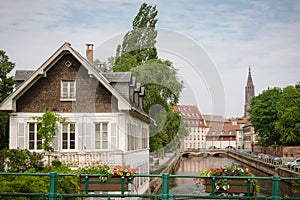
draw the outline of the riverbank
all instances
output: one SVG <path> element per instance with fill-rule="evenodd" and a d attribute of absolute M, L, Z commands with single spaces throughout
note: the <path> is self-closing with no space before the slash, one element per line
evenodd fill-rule
<path fill-rule="evenodd" d="M 154 158 L 150 159 L 154 162 L 150 162 L 150 174 L 157 174 L 170 173 L 175 172 L 175 171 L 179 164 L 180 158 L 180 153 L 178 152 L 172 152 L 170 153 L 165 153 L 161 156 L 154 156 Z M 156 194 L 161 192 L 162 179 L 157 177 L 151 179 L 149 185 L 149 193 L 154 193 Z"/>
<path fill-rule="evenodd" d="M 300 173 L 283 167 L 280 165 L 276 165 L 269 163 L 264 162 L 251 157 L 246 156 L 235 152 L 230 151 L 226 153 L 228 154 L 227 155 L 232 158 L 246 164 L 263 172 L 273 176 L 273 175 L 285 177 L 300 177 Z"/>
<path fill-rule="evenodd" d="M 176 172 L 176 175 L 199 175 L 201 170 L 209 169 L 212 168 L 216 168 L 224 166 L 229 166 L 234 163 L 243 167 L 249 167 L 254 175 L 258 177 L 269 177 L 269 179 L 259 179 L 258 181 L 260 188 L 259 195 L 271 197 L 272 193 L 272 187 L 273 189 L 272 181 L 270 175 L 264 173 L 257 169 L 250 166 L 239 161 L 224 155 L 224 156 L 217 157 L 213 156 L 209 156 L 202 158 L 197 157 L 181 158 L 180 165 Z M 191 179 L 180 178 L 176 179 L 175 187 L 170 190 L 170 194 L 183 194 L 198 195 L 200 196 L 205 195 L 209 195 L 209 193 L 206 193 L 204 186 L 201 185 L 200 187 L 195 186 L 195 180 Z M 285 181 L 281 180 L 280 183 L 280 197 L 299 197 L 299 193 L 296 194 L 292 192 L 294 188 L 290 184 Z"/>

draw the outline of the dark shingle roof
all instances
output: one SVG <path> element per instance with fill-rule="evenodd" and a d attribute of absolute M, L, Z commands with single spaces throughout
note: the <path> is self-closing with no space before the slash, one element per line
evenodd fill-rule
<path fill-rule="evenodd" d="M 129 72 L 104 72 L 103 75 L 107 78 L 109 82 L 129 82 L 127 83 L 131 82 L 131 73 Z"/>
<path fill-rule="evenodd" d="M 16 70 L 15 77 L 14 75 L 14 80 L 19 81 L 24 81 L 30 77 L 30 75 L 35 71 L 33 70 Z"/>

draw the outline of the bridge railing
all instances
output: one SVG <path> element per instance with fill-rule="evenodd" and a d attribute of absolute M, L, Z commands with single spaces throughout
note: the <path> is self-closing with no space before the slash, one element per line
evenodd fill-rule
<path fill-rule="evenodd" d="M 199 179 L 208 178 L 205 176 L 181 175 L 163 174 L 135 174 L 134 177 L 149 177 L 151 178 L 158 177 L 162 179 L 161 194 L 140 194 L 128 192 L 123 191 L 118 193 L 89 194 L 88 191 L 83 191 L 82 193 L 74 194 L 59 194 L 58 191 L 58 180 L 57 180 L 59 176 L 79 176 L 76 174 L 60 174 L 56 172 L 44 173 L 11 173 L 1 172 L 0 176 L 48 176 L 50 185 L 49 188 L 48 193 L 20 193 L 4 192 L 0 192 L 0 197 L 27 197 L 31 199 L 31 197 L 39 197 L 42 199 L 54 200 L 67 198 L 68 197 L 81 197 L 85 198 L 90 197 L 105 197 L 109 199 L 116 197 L 124 198 L 127 197 L 134 197 L 152 199 L 160 199 L 164 200 L 171 199 L 180 199 L 184 198 L 195 199 L 267 199 L 278 200 L 282 199 L 289 200 L 299 200 L 299 197 L 280 197 L 280 183 L 282 180 L 289 181 L 296 181 L 300 186 L 300 178 L 281 177 L 277 176 L 265 177 L 251 177 L 251 179 L 262 180 L 270 180 L 272 183 L 272 192 L 271 196 L 263 195 L 255 195 L 251 196 L 248 192 L 243 196 L 239 194 L 233 194 L 225 197 L 220 195 L 216 194 L 216 189 L 212 184 L 212 190 L 211 194 L 199 194 L 195 195 L 191 194 L 170 194 L 170 180 L 175 178 L 180 179 L 180 178 Z M 239 176 L 231 177 L 227 177 L 223 176 L 222 178 L 229 178 L 249 180 L 250 177 L 237 177 Z M 83 176 L 102 176 L 98 174 L 89 175 L 91 174 L 86 174 Z M 222 177 L 212 177 L 214 180 Z M 84 183 L 89 185 L 89 182 Z"/>

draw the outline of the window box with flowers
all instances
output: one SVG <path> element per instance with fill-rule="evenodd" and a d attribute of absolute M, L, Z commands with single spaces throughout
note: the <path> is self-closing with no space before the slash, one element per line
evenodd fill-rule
<path fill-rule="evenodd" d="M 116 165 L 118 166 L 99 165 L 97 166 L 92 166 L 78 169 L 77 171 L 80 175 L 80 190 L 85 192 L 94 191 L 120 191 L 124 194 L 124 191 L 128 191 L 128 184 L 131 183 L 134 177 L 133 176 L 136 172 L 138 168 L 132 168 L 128 165 L 124 166 Z"/>
<path fill-rule="evenodd" d="M 206 176 L 195 180 L 197 186 L 201 185 L 201 184 L 205 186 L 205 191 L 209 193 L 216 194 L 226 193 L 229 194 L 247 194 L 247 196 L 255 194 L 259 191 L 259 187 L 256 180 L 252 178 L 254 174 L 251 174 L 251 170 L 248 168 L 242 168 L 232 164 L 231 166 L 227 166 L 218 168 L 212 168 L 201 171 L 200 174 L 202 176 Z M 248 178 L 238 178 L 240 177 L 250 177 Z"/>

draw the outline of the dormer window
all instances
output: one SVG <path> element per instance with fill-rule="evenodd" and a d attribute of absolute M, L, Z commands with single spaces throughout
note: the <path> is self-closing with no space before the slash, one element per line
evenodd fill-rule
<path fill-rule="evenodd" d="M 75 95 L 76 97 L 76 82 L 74 81 L 61 81 L 61 101 L 74 101 L 76 100 Z"/>

